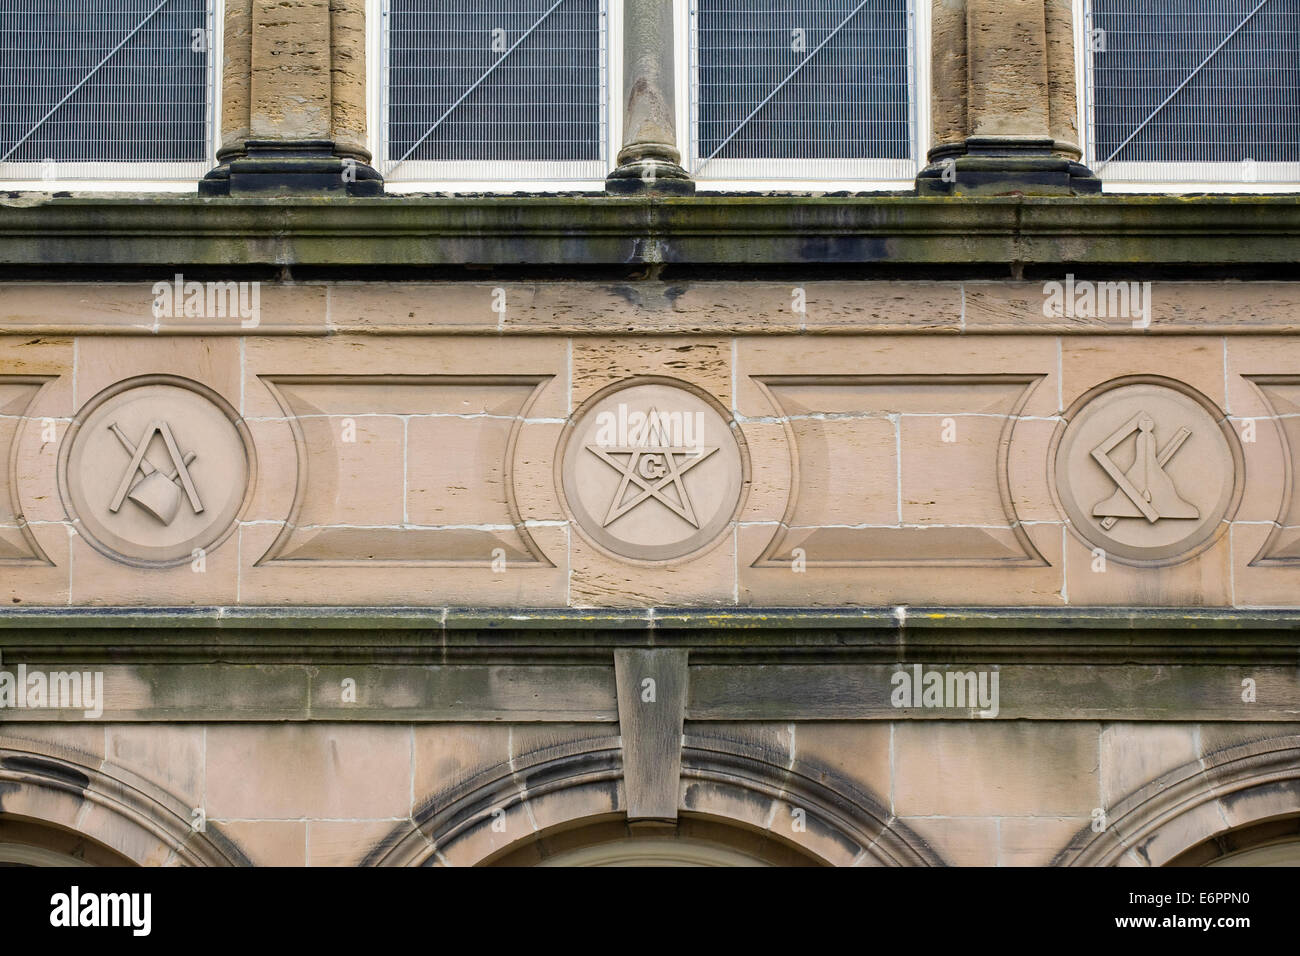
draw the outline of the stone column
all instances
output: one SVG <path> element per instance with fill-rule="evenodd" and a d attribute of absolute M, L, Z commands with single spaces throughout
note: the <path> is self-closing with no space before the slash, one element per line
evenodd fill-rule
<path fill-rule="evenodd" d="M 673 0 L 626 0 L 624 7 L 624 78 L 623 146 L 617 157 L 618 167 L 607 177 L 607 191 L 620 194 L 653 193 L 685 195 L 694 193 L 694 183 L 680 164 L 680 153 L 676 145 Z"/>
<path fill-rule="evenodd" d="M 365 147 L 365 0 L 228 0 L 226 8 L 223 93 L 222 142 L 217 166 L 200 184 L 201 195 L 331 193 L 379 195 L 383 186 Z"/>
<path fill-rule="evenodd" d="M 1100 181 L 1081 164 L 1075 116 L 1073 25 L 1070 0 L 934 0 L 932 20 L 932 142 L 928 166 L 918 175 L 917 190 L 923 194 L 1071 194 L 1100 192 Z"/>

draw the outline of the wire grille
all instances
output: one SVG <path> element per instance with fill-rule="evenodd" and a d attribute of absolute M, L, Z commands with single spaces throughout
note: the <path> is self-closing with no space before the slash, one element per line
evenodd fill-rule
<path fill-rule="evenodd" d="M 191 179 L 207 170 L 212 152 L 213 58 L 211 54 L 213 0 L 5 0 L 0 6 L 0 177 L 12 179 Z"/>
<path fill-rule="evenodd" d="M 751 172 L 765 178 L 782 169 L 804 178 L 827 176 L 870 179 L 882 172 L 907 177 L 914 175 L 913 24 L 910 0 L 693 0 L 692 165 L 701 178 Z M 791 160 L 795 163 L 731 163 L 727 160 Z M 872 164 L 870 160 L 899 161 Z"/>
<path fill-rule="evenodd" d="M 1300 182 L 1300 0 L 1090 0 L 1085 9 L 1086 62 L 1089 66 L 1090 163 L 1103 179 L 1114 181 Z"/>
<path fill-rule="evenodd" d="M 605 11 L 601 0 L 390 0 L 385 6 L 385 175 L 389 178 L 534 178 L 578 178 L 604 175 L 606 132 L 604 95 L 605 75 Z"/>

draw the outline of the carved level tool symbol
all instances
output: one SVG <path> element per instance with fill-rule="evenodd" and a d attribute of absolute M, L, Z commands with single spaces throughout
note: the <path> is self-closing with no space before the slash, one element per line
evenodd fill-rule
<path fill-rule="evenodd" d="M 1141 410 L 1090 453 L 1117 485 L 1115 493 L 1095 505 L 1091 514 L 1103 518 L 1102 527 L 1108 531 L 1121 517 L 1145 517 L 1151 524 L 1162 518 L 1199 518 L 1199 510 L 1180 496 L 1164 467 L 1192 434 L 1188 428 L 1182 426 L 1164 448 L 1157 451 L 1153 419 Z M 1137 434 L 1134 462 L 1126 474 L 1110 459 L 1110 452 L 1136 430 Z"/>
<path fill-rule="evenodd" d="M 195 453 L 181 454 L 168 424 L 157 419 L 148 425 L 139 443 L 133 445 L 115 421 L 108 426 L 131 455 L 131 460 L 108 510 L 116 514 L 127 497 L 165 525 L 173 520 L 180 506 L 182 488 L 196 515 L 204 510 L 187 468 L 197 457 Z M 146 457 L 148 447 L 155 434 L 160 434 L 173 464 L 173 473 L 164 476 Z M 144 476 L 136 481 L 137 472 Z"/>

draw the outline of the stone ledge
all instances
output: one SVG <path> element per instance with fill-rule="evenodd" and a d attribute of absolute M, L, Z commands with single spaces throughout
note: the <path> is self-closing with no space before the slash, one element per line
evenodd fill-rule
<path fill-rule="evenodd" d="M 846 609 L 787 607 L 745 609 L 667 607 L 585 609 L 581 608 L 497 608 L 398 606 L 243 606 L 136 607 L 132 606 L 0 608 L 0 632 L 20 628 L 147 628 L 293 629 L 297 628 L 427 630 L 529 630 L 555 628 L 570 630 L 622 629 L 719 631 L 763 629 L 820 628 L 915 630 L 978 628 L 1012 629 L 1075 628 L 1094 630 L 1270 630 L 1300 627 L 1300 608 L 1231 609 L 1174 607 L 932 607 L 903 605 Z"/>
<path fill-rule="evenodd" d="M 1013 273 L 1039 264 L 1169 265 L 1185 272 L 1193 267 L 1300 262 L 1300 197 L 1288 195 L 947 198 L 907 196 L 705 196 L 670 198 L 575 196 L 216 199 L 187 196 L 49 197 L 43 194 L 12 194 L 0 204 L 0 264 L 86 266 L 210 265 L 232 270 L 244 267 L 395 267 L 567 265 L 630 267 L 693 264 L 744 264 L 1008 265 Z"/>
<path fill-rule="evenodd" d="M 612 650 L 621 647 L 676 647 L 690 650 L 692 663 L 882 663 L 904 661 L 1103 664 L 1141 661 L 1206 665 L 1295 665 L 1300 609 L 1236 610 L 1169 608 L 871 608 L 855 609 L 781 608 L 729 610 L 690 608 L 620 610 L 319 607 L 116 608 L 19 608 L 0 610 L 0 661 L 139 662 L 322 663 L 330 662 L 456 664 L 542 663 L 561 666 L 598 662 L 612 666 Z"/>

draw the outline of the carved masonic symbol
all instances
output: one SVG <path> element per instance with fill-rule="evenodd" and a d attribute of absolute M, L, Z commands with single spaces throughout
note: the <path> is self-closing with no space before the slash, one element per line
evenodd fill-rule
<path fill-rule="evenodd" d="M 204 509 L 187 468 L 197 457 L 195 452 L 181 453 L 166 421 L 156 420 L 149 424 L 139 442 L 133 445 L 115 421 L 107 425 L 132 457 L 109 508 L 110 512 L 117 513 L 127 498 L 165 525 L 169 525 L 176 515 L 182 500 L 182 491 L 196 514 L 202 513 Z M 160 434 L 174 469 L 166 475 L 146 457 L 149 445 L 156 434 Z"/>
<path fill-rule="evenodd" d="M 700 526 L 683 477 L 718 450 L 718 446 L 671 446 L 663 430 L 655 425 L 660 420 L 658 411 L 652 408 L 646 416 L 651 425 L 647 430 L 644 442 L 611 447 L 600 444 L 588 444 L 585 448 L 621 474 L 621 479 L 602 522 L 602 527 L 606 527 L 647 500 L 657 500 L 698 530 Z"/>
<path fill-rule="evenodd" d="M 1144 517 L 1152 525 L 1161 518 L 1194 519 L 1200 516 L 1197 508 L 1182 498 L 1164 468 L 1191 435 L 1189 428 L 1180 427 L 1163 448 L 1157 450 L 1153 418 L 1144 411 L 1140 411 L 1091 451 L 1092 456 L 1118 486 L 1114 494 L 1097 503 L 1092 510 L 1093 517 L 1102 517 L 1101 526 L 1108 531 L 1121 517 Z M 1136 431 L 1136 456 L 1125 474 L 1109 456 L 1115 447 Z"/>

